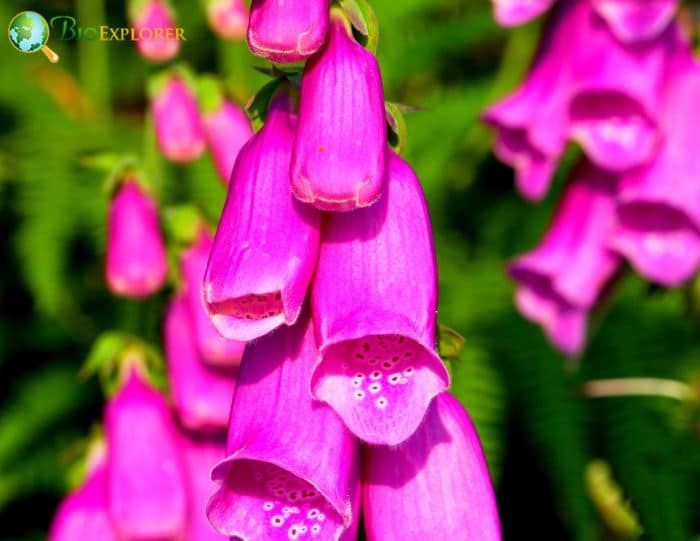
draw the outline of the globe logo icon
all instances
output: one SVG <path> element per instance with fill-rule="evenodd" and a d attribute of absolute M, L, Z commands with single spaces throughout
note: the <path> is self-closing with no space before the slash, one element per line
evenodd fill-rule
<path fill-rule="evenodd" d="M 50 30 L 49 25 L 45 18 L 36 12 L 30 11 L 24 11 L 14 16 L 10 23 L 8 30 L 8 36 L 11 44 L 20 52 L 30 54 L 41 50 L 53 64 L 59 61 L 59 56 L 45 44 L 49 41 Z"/>

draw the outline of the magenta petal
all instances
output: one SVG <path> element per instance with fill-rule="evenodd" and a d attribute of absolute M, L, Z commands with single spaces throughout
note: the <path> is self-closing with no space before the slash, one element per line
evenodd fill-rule
<path fill-rule="evenodd" d="M 199 353 L 203 361 L 213 366 L 226 367 L 234 367 L 239 365 L 245 347 L 245 343 L 225 338 L 218 331 L 207 314 L 202 296 L 202 285 L 209 257 L 213 244 L 213 240 L 209 232 L 205 228 L 200 228 L 197 237 L 191 246 L 182 254 L 181 261 L 182 272 L 184 280 L 184 293 L 186 300 L 188 313 L 194 332 L 193 336 Z"/>
<path fill-rule="evenodd" d="M 615 214 L 614 191 L 616 187 L 615 177 L 583 161 L 576 169 L 563 197 L 554 219 L 541 244 L 534 250 L 516 259 L 509 267 L 510 274 L 518 283 L 516 298 L 517 307 L 525 317 L 542 325 L 550 339 L 560 349 L 568 354 L 575 354 L 584 346 L 586 315 L 598 299 L 603 289 L 619 267 L 620 258 L 607 249 L 608 238 L 614 226 Z"/>
<path fill-rule="evenodd" d="M 332 410 L 309 397 L 308 378 L 318 353 L 309 317 L 304 314 L 294 326 L 281 328 L 248 346 L 241 366 L 237 390 L 232 407 L 227 446 L 228 457 L 214 469 L 212 477 L 223 482 L 208 504 L 208 517 L 218 532 L 245 541 L 308 538 L 323 540 L 350 539 L 346 530 L 354 530 L 359 513 L 359 459 L 357 442 Z"/>
<path fill-rule="evenodd" d="M 235 389 L 235 371 L 223 372 L 214 372 L 204 365 L 195 346 L 190 326 L 190 319 L 185 298 L 180 297 L 173 299 L 166 315 L 165 326 L 165 349 L 170 387 L 173 397 L 177 414 L 182 424 L 190 430 L 209 432 L 224 431 L 228 423 L 229 412 Z"/>
<path fill-rule="evenodd" d="M 208 0 L 206 8 L 207 10 L 207 18 L 210 28 L 219 36 L 228 40 L 240 40 L 245 38 L 248 24 L 248 11 L 244 0 Z"/>
<path fill-rule="evenodd" d="M 397 444 L 410 436 L 419 425 L 432 398 L 448 387 L 449 379 L 444 366 L 434 350 L 437 291 L 436 266 L 429 215 L 418 179 L 408 165 L 390 151 L 388 180 L 383 197 L 372 207 L 348 213 L 332 213 L 325 216 L 319 261 L 312 294 L 313 312 L 322 355 L 314 370 L 311 382 L 314 396 L 330 404 L 354 433 L 366 442 Z"/>
<path fill-rule="evenodd" d="M 386 116 L 380 70 L 375 57 L 354 40 L 347 22 L 341 17 L 333 16 L 327 43 L 322 50 L 306 64 L 302 80 L 298 122 L 290 174 L 292 190 L 297 198 L 324 210 L 349 210 L 370 205 L 381 195 L 386 169 Z"/>
<path fill-rule="evenodd" d="M 502 26 L 508 27 L 521 25 L 539 16 L 551 7 L 555 0 L 492 0 L 495 20 Z"/>
<path fill-rule="evenodd" d="M 163 285 L 167 274 L 167 263 L 164 244 L 158 219 L 158 212 L 154 201 L 141 190 L 135 180 L 127 178 L 120 186 L 110 205 L 107 229 L 106 270 L 106 279 L 111 291 L 115 294 L 133 298 L 142 298 L 151 295 Z"/>
<path fill-rule="evenodd" d="M 605 18 L 616 38 L 624 42 L 632 42 L 650 39 L 656 37 L 666 29 L 673 17 L 679 4 L 679 0 L 592 0 L 593 5 L 601 17 Z"/>
<path fill-rule="evenodd" d="M 299 202 L 290 193 L 288 175 L 296 116 L 292 112 L 291 98 L 286 94 L 280 94 L 273 99 L 265 126 L 242 148 L 234 169 L 227 199 L 216 234 L 204 282 L 204 299 L 212 321 L 221 334 L 232 339 L 248 341 L 258 337 L 285 323 L 293 324 L 300 312 L 315 267 L 318 249 L 320 213 L 315 209 Z"/>
<path fill-rule="evenodd" d="M 108 403 L 105 412 L 105 427 L 108 445 L 107 485 L 108 507 L 112 522 L 119 534 L 119 539 L 125 541 L 140 541 L 144 539 L 178 539 L 185 527 L 187 518 L 187 489 L 182 460 L 177 447 L 176 431 L 163 396 L 143 382 L 136 369 L 132 368 L 123 387 Z"/>
<path fill-rule="evenodd" d="M 117 541 L 117 536 L 113 529 L 107 512 L 105 458 L 101 456 L 88 473 L 86 479 L 80 487 L 68 496 L 61 504 L 53 520 L 48 537 L 48 541 L 74 541 L 78 540 Z"/>
<path fill-rule="evenodd" d="M 204 126 L 207 138 L 219 177 L 228 186 L 236 159 L 240 150 L 253 134 L 252 128 L 246 114 L 241 108 L 229 101 L 224 100 L 218 110 L 204 115 Z"/>
<path fill-rule="evenodd" d="M 276 63 L 291 63 L 301 61 L 310 56 L 322 47 L 327 33 L 329 17 L 329 0 L 252 0 L 247 36 L 249 48 L 254 54 L 267 58 Z"/>
<path fill-rule="evenodd" d="M 449 394 L 443 393 L 434 400 L 423 423 L 413 436 L 398 447 L 378 446 L 365 446 L 363 456 L 363 512 L 367 541 L 420 541 L 433 540 L 466 541 L 499 541 L 501 537 L 499 516 L 487 466 L 476 430 L 463 407 Z"/>
<path fill-rule="evenodd" d="M 140 54 L 147 60 L 160 63 L 170 60 L 176 56 L 180 48 L 180 42 L 176 37 L 176 26 L 171 9 L 164 0 L 145 0 L 139 14 L 133 22 L 136 34 L 140 38 L 135 43 Z M 171 32 L 168 40 L 167 32 Z M 156 34 L 159 28 L 160 35 Z"/>
<path fill-rule="evenodd" d="M 157 139 L 160 149 L 164 156 L 173 162 L 184 163 L 192 161 L 200 157 L 205 150 L 206 142 L 203 124 L 200 115 L 196 98 L 185 83 L 178 77 L 172 74 L 167 81 L 161 92 L 152 98 L 152 108 Z"/>

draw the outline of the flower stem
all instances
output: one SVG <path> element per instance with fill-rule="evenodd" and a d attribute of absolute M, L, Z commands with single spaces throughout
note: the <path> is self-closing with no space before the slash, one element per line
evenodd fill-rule
<path fill-rule="evenodd" d="M 586 382 L 583 386 L 583 394 L 590 398 L 598 398 L 632 396 L 654 396 L 665 397 L 681 401 L 695 401 L 700 398 L 699 393 L 691 385 L 674 380 L 655 378 L 616 378 L 618 379 L 594 380 Z"/>

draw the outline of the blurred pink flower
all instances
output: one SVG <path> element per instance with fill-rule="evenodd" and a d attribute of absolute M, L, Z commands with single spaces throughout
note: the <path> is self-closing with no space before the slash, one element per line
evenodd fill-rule
<path fill-rule="evenodd" d="M 180 41 L 176 39 L 175 29 L 176 25 L 171 7 L 166 0 L 144 0 L 135 3 L 139 8 L 133 16 L 133 25 L 140 39 L 136 42 L 136 46 L 141 55 L 146 59 L 153 62 L 165 62 L 172 59 L 178 54 L 180 47 Z M 143 38 L 144 34 L 153 36 L 149 39 Z M 168 29 L 171 35 L 168 37 Z M 145 34 L 147 29 L 150 33 Z"/>
<path fill-rule="evenodd" d="M 219 109 L 211 112 L 205 113 L 203 119 L 205 132 L 218 174 L 221 180 L 228 186 L 236 159 L 240 150 L 253 134 L 250 122 L 244 111 L 232 102 L 224 99 Z"/>
<path fill-rule="evenodd" d="M 210 28 L 219 36 L 228 40 L 241 40 L 245 38 L 248 24 L 248 10 L 244 0 L 207 0 L 206 11 L 207 9 L 207 18 Z"/>

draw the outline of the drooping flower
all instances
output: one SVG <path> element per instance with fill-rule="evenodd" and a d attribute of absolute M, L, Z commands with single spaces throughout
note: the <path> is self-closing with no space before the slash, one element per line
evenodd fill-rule
<path fill-rule="evenodd" d="M 135 31 L 139 38 L 136 42 L 136 46 L 140 54 L 146 59 L 153 62 L 165 62 L 172 59 L 178 54 L 180 47 L 180 42 L 177 38 L 173 12 L 167 0 L 143 0 L 134 2 L 135 7 L 130 14 Z"/>
<path fill-rule="evenodd" d="M 313 316 L 318 335 L 321 355 L 312 375 L 311 388 L 314 396 L 332 406 L 353 433 L 369 443 L 395 445 L 406 439 L 417 429 L 433 397 L 448 388 L 449 380 L 445 367 L 434 350 L 437 294 L 436 264 L 428 212 L 420 184 L 410 167 L 394 153 L 390 151 L 387 186 L 381 199 L 371 207 L 348 213 L 332 213 L 325 216 L 319 261 L 312 292 Z"/>
<path fill-rule="evenodd" d="M 569 355 L 577 354 L 585 343 L 587 314 L 599 298 L 603 289 L 620 266 L 620 258 L 606 247 L 614 223 L 616 178 L 583 161 L 576 169 L 565 192 L 553 221 L 539 246 L 510 264 L 509 273 L 517 283 L 516 304 L 523 316 L 542 325 L 546 334 L 558 349 Z"/>
<path fill-rule="evenodd" d="M 679 0 L 592 0 L 592 4 L 599 14 L 605 19 L 618 40 L 625 42 L 635 42 L 654 38 L 664 31 L 672 19 L 679 4 Z"/>
<path fill-rule="evenodd" d="M 195 346 L 186 299 L 182 297 L 177 297 L 172 300 L 167 313 L 164 327 L 166 356 L 170 386 L 174 401 L 175 409 L 182 425 L 191 430 L 211 433 L 225 430 L 228 423 L 229 411 L 235 388 L 235 368 L 226 372 L 212 370 L 204 365 Z"/>
<path fill-rule="evenodd" d="M 166 77 L 165 81 L 152 98 L 152 108 L 158 144 L 161 151 L 165 157 L 174 162 L 183 163 L 192 161 L 201 156 L 205 149 L 206 145 L 205 133 L 196 98 L 184 80 L 173 74 Z"/>
<path fill-rule="evenodd" d="M 187 535 L 182 538 L 187 541 L 221 541 L 226 538 L 218 533 L 209 522 L 206 515 L 207 503 L 212 493 L 216 488 L 216 483 L 211 481 L 210 474 L 213 467 L 225 457 L 225 442 L 216 438 L 206 438 L 186 433 L 182 433 L 180 437 L 180 445 L 186 464 L 187 475 L 189 483 L 190 503 Z"/>
<path fill-rule="evenodd" d="M 665 143 L 656 159 L 646 168 L 633 172 L 622 180 L 618 197 L 618 224 L 609 244 L 629 260 L 636 270 L 649 279 L 666 286 L 676 286 L 692 277 L 700 264 L 700 167 L 695 151 L 700 135 L 697 119 L 700 114 L 700 67 L 691 57 L 689 48 L 685 55 L 676 59 L 675 65 L 669 77 L 661 118 L 666 136 Z"/>
<path fill-rule="evenodd" d="M 245 343 L 225 338 L 217 331 L 207 313 L 202 296 L 202 285 L 209 257 L 213 244 L 212 236 L 204 227 L 200 227 L 195 240 L 192 244 L 181 256 L 181 265 L 184 282 L 184 295 L 190 322 L 192 326 L 194 342 L 203 361 L 215 366 L 231 367 L 239 365 L 244 349 Z"/>
<path fill-rule="evenodd" d="M 301 61 L 312 55 L 322 47 L 328 30 L 329 12 L 329 0 L 252 0 L 247 35 L 248 47 L 254 54 L 267 58 L 276 63 L 292 63 Z"/>
<path fill-rule="evenodd" d="M 308 389 L 308 380 L 318 352 L 315 341 L 313 327 L 307 314 L 302 314 L 295 326 L 284 326 L 254 342 L 247 348 L 240 370 L 237 390 L 232 407 L 227 446 L 227 458 L 215 467 L 212 477 L 222 483 L 208 504 L 208 517 L 214 527 L 221 533 L 239 541 L 311 538 L 323 541 L 354 540 L 359 516 L 359 462 L 358 443 L 331 409 L 324 404 L 311 400 Z"/>
<path fill-rule="evenodd" d="M 219 176 L 224 183 L 228 185 L 236 159 L 240 150 L 253 134 L 250 122 L 242 109 L 228 100 L 223 100 L 220 107 L 216 110 L 205 114 L 203 118 L 206 135 Z"/>
<path fill-rule="evenodd" d="M 349 210 L 370 205 L 379 198 L 384 183 L 386 168 L 386 116 L 380 70 L 375 57 L 354 40 L 350 25 L 343 15 L 333 10 L 328 38 L 322 50 L 307 62 L 302 79 L 298 121 L 290 176 L 292 189 L 297 198 L 324 210 Z"/>
<path fill-rule="evenodd" d="M 423 423 L 413 436 L 398 447 L 380 446 L 365 446 L 363 454 L 363 514 L 368 541 L 423 541 L 429 539 L 443 539 L 453 541 L 499 541 L 501 537 L 499 516 L 491 482 L 477 432 L 462 405 L 446 392 L 435 398 Z"/>
<path fill-rule="evenodd" d="M 118 539 L 126 541 L 139 541 L 145 539 L 178 539 L 186 526 L 188 501 L 186 481 L 182 459 L 177 447 L 176 431 L 164 397 L 145 383 L 136 366 L 132 365 L 128 370 L 123 386 L 108 403 L 105 412 L 105 427 L 108 447 L 107 482 L 108 509 L 112 523 L 118 533 Z"/>
<path fill-rule="evenodd" d="M 68 496 L 61 504 L 53 520 L 48 537 L 49 541 L 73 541 L 83 539 L 87 540 L 116 541 L 117 536 L 113 529 L 107 512 L 106 489 L 106 451 L 103 443 L 95 447 L 88 458 L 86 478 L 80 487 Z"/>
<path fill-rule="evenodd" d="M 551 7 L 555 0 L 492 0 L 494 16 L 499 25 L 508 27 L 523 24 L 539 16 Z"/>
<path fill-rule="evenodd" d="M 315 209 L 299 202 L 291 194 L 288 175 L 296 116 L 293 111 L 293 99 L 284 88 L 273 98 L 265 125 L 243 148 L 235 165 L 226 202 L 216 234 L 204 282 L 204 297 L 208 312 L 220 333 L 229 338 L 248 341 L 260 336 L 283 324 L 293 324 L 299 314 L 315 267 L 318 249 L 320 213 Z"/>
<path fill-rule="evenodd" d="M 111 291 L 115 294 L 133 298 L 142 298 L 150 295 L 160 288 L 164 282 L 167 274 L 167 263 L 164 243 L 158 219 L 158 214 L 155 202 L 140 188 L 134 177 L 127 177 L 118 189 L 110 205 L 107 228 L 106 269 L 106 279 Z"/>
<path fill-rule="evenodd" d="M 248 11 L 244 0 L 208 0 L 206 5 L 207 15 L 207 19 L 210 27 L 219 37 L 229 40 L 241 40 L 245 38 L 248 21 Z"/>

